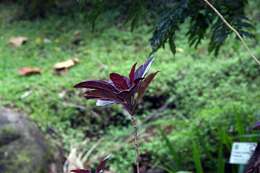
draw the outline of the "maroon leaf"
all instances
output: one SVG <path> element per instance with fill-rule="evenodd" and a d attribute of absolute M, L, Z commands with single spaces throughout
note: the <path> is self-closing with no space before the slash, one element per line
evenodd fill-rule
<path fill-rule="evenodd" d="M 88 99 L 96 99 L 97 101 L 96 106 L 102 106 L 117 103 L 115 104 L 120 104 L 132 115 L 134 114 L 136 106 L 139 100 L 143 97 L 144 93 L 148 86 L 155 77 L 157 73 L 153 73 L 147 76 L 146 75 L 153 61 L 153 58 L 149 58 L 144 64 L 139 66 L 136 71 L 136 64 L 133 65 L 129 74 L 129 78 L 126 77 L 117 73 L 110 73 L 110 81 L 98 80 L 92 80 L 81 82 L 73 87 L 80 88 L 84 88 L 88 90 L 85 93 L 85 97 Z M 137 95 L 139 97 L 136 97 L 136 93 Z"/>
<path fill-rule="evenodd" d="M 125 100 L 121 103 L 124 107 L 126 111 L 127 110 L 130 115 L 133 115 L 135 111 L 136 105 L 135 95 L 137 91 L 139 85 L 134 85 L 130 90 L 124 91 L 117 94 L 122 100 Z"/>
<path fill-rule="evenodd" d="M 152 73 L 147 76 L 142 82 L 140 88 L 139 86 L 137 93 L 138 91 L 138 100 L 141 100 L 147 88 L 152 81 L 154 79 L 158 72 L 154 72 L 156 73 Z"/>
<path fill-rule="evenodd" d="M 130 85 L 132 85 L 134 81 L 135 77 L 135 68 L 137 63 L 135 63 L 132 67 L 130 73 L 129 72 Z"/>
<path fill-rule="evenodd" d="M 96 170 L 96 173 L 102 173 L 104 170 L 106 165 L 106 161 L 110 158 L 110 155 L 102 159 L 101 160 L 99 163 L 99 164 Z"/>
<path fill-rule="evenodd" d="M 96 173 L 101 173 L 103 170 L 104 172 L 106 161 L 101 161 L 96 170 Z"/>
<path fill-rule="evenodd" d="M 145 64 L 142 65 L 136 70 L 135 75 L 135 79 L 143 78 L 149 70 L 152 63 L 153 63 L 153 59 L 152 57 L 148 59 L 145 63 Z"/>
<path fill-rule="evenodd" d="M 94 99 L 109 100 L 118 102 L 122 101 L 117 97 L 117 95 L 112 92 L 107 92 L 106 90 L 98 89 L 99 90 L 94 90 L 86 91 L 85 93 L 85 97 L 88 99 Z"/>
<path fill-rule="evenodd" d="M 90 170 L 82 169 L 74 169 L 76 170 L 71 170 L 71 172 L 78 173 L 91 173 L 91 171 Z"/>
<path fill-rule="evenodd" d="M 118 92 L 118 90 L 110 83 L 106 81 L 100 80 L 91 80 L 87 81 L 81 82 L 75 85 L 74 87 L 77 88 L 81 88 L 96 89 L 101 89 L 112 92 Z"/>
<path fill-rule="evenodd" d="M 111 73 L 110 76 L 110 78 L 115 86 L 120 90 L 124 90 L 128 89 L 128 79 L 125 77 L 117 73 Z"/>

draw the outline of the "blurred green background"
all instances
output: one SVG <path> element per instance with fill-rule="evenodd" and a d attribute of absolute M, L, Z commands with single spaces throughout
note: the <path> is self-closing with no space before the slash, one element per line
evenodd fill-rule
<path fill-rule="evenodd" d="M 21 13 L 21 6 L 11 2 L 1 2 L 0 10 L 0 105 L 24 111 L 38 124 L 41 129 L 64 149 L 65 153 L 69 153 L 71 148 L 79 145 L 82 153 L 91 150 L 87 158 L 88 162 L 93 163 L 101 156 L 112 152 L 113 156 L 109 163 L 110 170 L 114 172 L 126 173 L 131 171 L 134 160 L 134 152 L 131 141 L 132 128 L 120 106 L 115 106 L 104 108 L 96 107 L 94 101 L 86 101 L 72 86 L 78 82 L 87 79 L 106 79 L 110 72 L 117 72 L 126 75 L 135 62 L 142 64 L 151 51 L 149 41 L 153 27 L 148 23 L 139 24 L 132 33 L 130 25 L 119 22 L 115 24 L 110 23 L 112 14 L 101 17 L 96 22 L 94 32 L 88 17 L 81 11 L 66 12 L 61 14 L 53 13 L 47 15 L 42 18 L 26 19 L 20 19 Z M 187 28 L 185 23 L 176 34 L 176 55 L 172 54 L 168 45 L 158 51 L 151 71 L 161 71 L 145 95 L 143 102 L 138 108 L 137 116 L 140 124 L 141 152 L 145 155 L 149 155 L 149 163 L 154 167 L 161 168 L 168 172 L 182 171 L 190 171 L 201 172 L 199 164 L 203 163 L 203 172 L 237 172 L 237 166 L 228 164 L 231 145 L 233 141 L 256 141 L 257 139 L 249 129 L 260 116 L 260 66 L 255 63 L 238 40 L 231 36 L 227 40 L 217 56 L 208 53 L 208 37 L 196 49 L 190 47 L 185 35 Z M 260 39 L 260 14 L 258 1 L 251 1 L 246 10 L 255 27 L 255 38 L 246 40 L 255 56 L 260 57 L 259 43 Z M 79 63 L 63 74 L 58 75 L 53 68 L 55 64 L 72 58 L 79 58 Z M 18 70 L 23 67 L 39 67 L 42 71 L 41 75 L 23 76 L 18 74 Z M 27 43 L 16 48 L 9 45 L 9 38 L 23 36 L 28 38 Z M 245 137 L 248 133 L 252 136 Z"/>

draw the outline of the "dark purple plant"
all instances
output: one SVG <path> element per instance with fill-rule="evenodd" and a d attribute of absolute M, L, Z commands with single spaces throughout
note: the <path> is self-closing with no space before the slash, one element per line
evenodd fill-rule
<path fill-rule="evenodd" d="M 108 157 L 106 157 L 102 159 L 101 160 L 99 163 L 99 164 L 96 169 L 95 173 L 103 173 L 106 165 L 106 161 L 110 158 Z M 71 170 L 71 172 L 76 173 L 91 173 L 91 170 L 87 169 L 74 169 L 76 170 Z"/>
<path fill-rule="evenodd" d="M 259 141 L 258 143 L 255 150 L 250 159 L 247 165 L 246 164 L 246 168 L 244 172 L 245 173 L 260 173 L 260 146 Z M 260 121 L 259 121 L 253 126 L 253 130 L 260 130 Z"/>
<path fill-rule="evenodd" d="M 153 62 L 154 58 L 149 58 L 145 63 L 136 68 L 136 62 L 132 67 L 129 73 L 128 77 L 121 75 L 117 73 L 110 73 L 110 79 L 106 80 L 89 80 L 81 82 L 75 85 L 76 88 L 82 88 L 86 89 L 84 97 L 88 99 L 93 99 L 97 100 L 96 105 L 101 106 L 112 104 L 119 104 L 123 105 L 124 109 L 131 115 L 132 124 L 135 130 L 134 137 L 135 135 L 135 142 L 134 144 L 136 152 L 136 161 L 137 173 L 140 173 L 138 160 L 139 156 L 138 133 L 138 128 L 136 120 L 134 116 L 136 108 L 138 104 L 142 98 L 147 88 L 152 81 L 155 77 L 158 72 L 152 73 L 147 75 L 148 72 Z M 89 172 L 75 172 L 78 173 L 91 173 L 87 170 L 85 170 Z"/>
<path fill-rule="evenodd" d="M 74 169 L 76 170 L 71 170 L 71 172 L 78 173 L 91 173 L 91 171 L 90 170 L 82 169 Z"/>
<path fill-rule="evenodd" d="M 142 98 L 147 88 L 154 78 L 158 72 L 152 73 L 148 75 L 147 74 L 153 61 L 153 58 L 149 58 L 147 61 L 136 69 L 136 64 L 133 65 L 130 72 L 128 77 L 121 75 L 117 73 L 110 73 L 110 80 L 89 80 L 81 82 L 75 85 L 76 88 L 83 88 L 87 89 L 84 96 L 88 99 L 97 99 L 97 106 L 102 106 L 112 104 L 120 104 L 128 111 L 130 115 L 134 115 L 136 107 L 138 103 Z"/>
<path fill-rule="evenodd" d="M 260 130 L 260 121 L 258 121 L 253 127 L 254 130 Z"/>

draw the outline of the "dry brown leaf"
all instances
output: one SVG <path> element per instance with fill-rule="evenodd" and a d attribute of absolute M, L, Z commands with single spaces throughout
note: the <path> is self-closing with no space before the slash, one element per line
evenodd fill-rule
<path fill-rule="evenodd" d="M 70 59 L 62 62 L 57 63 L 54 65 L 54 69 L 57 71 L 61 71 L 66 70 L 76 65 L 79 61 L 77 58 L 72 58 L 74 59 Z"/>
<path fill-rule="evenodd" d="M 24 67 L 19 69 L 19 74 L 23 76 L 28 76 L 37 74 L 41 74 L 41 72 L 40 68 L 30 67 Z"/>
<path fill-rule="evenodd" d="M 18 37 L 13 37 L 9 39 L 9 44 L 10 44 L 14 47 L 19 47 L 24 44 L 28 41 L 28 38 L 26 37 L 20 36 Z"/>

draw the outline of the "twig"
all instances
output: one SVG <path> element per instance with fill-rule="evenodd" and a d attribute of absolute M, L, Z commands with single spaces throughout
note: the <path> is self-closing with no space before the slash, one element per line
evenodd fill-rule
<path fill-rule="evenodd" d="M 73 103 L 65 102 L 63 102 L 63 104 L 64 106 L 74 108 L 79 110 L 83 112 L 86 111 L 86 107 L 82 105 L 78 105 Z"/>
<path fill-rule="evenodd" d="M 211 7 L 214 11 L 221 19 L 226 25 L 229 28 L 235 33 L 242 43 L 243 45 L 246 49 L 250 55 L 255 61 L 259 66 L 260 64 L 260 60 L 258 60 L 258 58 L 253 54 L 248 46 L 245 41 L 237 30 L 230 24 L 218 10 L 207 0 L 202 0 L 205 2 L 206 2 L 207 5 Z"/>
<path fill-rule="evenodd" d="M 170 104 L 172 100 L 170 97 L 169 101 L 168 99 L 165 104 L 164 104 L 158 109 L 150 114 L 151 115 L 146 116 L 143 122 L 147 123 L 153 120 L 160 118 L 162 115 L 161 113 L 165 110 L 167 109 Z"/>

